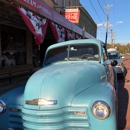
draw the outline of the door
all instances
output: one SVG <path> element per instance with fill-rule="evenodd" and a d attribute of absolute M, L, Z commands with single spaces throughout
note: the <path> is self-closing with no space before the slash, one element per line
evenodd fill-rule
<path fill-rule="evenodd" d="M 111 63 L 107 56 L 106 48 L 104 45 L 102 50 L 103 52 L 103 56 L 104 64 L 106 71 L 107 81 L 110 82 L 114 87 L 114 79 L 113 66 L 112 68 Z"/>

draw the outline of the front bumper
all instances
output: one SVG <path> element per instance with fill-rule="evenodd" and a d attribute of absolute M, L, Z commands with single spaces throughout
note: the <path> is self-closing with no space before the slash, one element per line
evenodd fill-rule
<path fill-rule="evenodd" d="M 66 107 L 68 108 L 63 108 L 55 110 L 40 111 L 34 110 L 23 109 L 22 111 L 23 113 L 23 117 L 22 117 L 24 121 L 23 124 L 25 130 L 42 130 L 44 128 L 46 130 L 74 130 L 72 129 L 79 130 L 79 129 L 86 130 L 90 130 L 89 118 L 88 113 L 86 108 L 70 107 Z M 75 111 L 84 111 L 87 113 L 84 115 L 79 115 L 75 114 Z"/>

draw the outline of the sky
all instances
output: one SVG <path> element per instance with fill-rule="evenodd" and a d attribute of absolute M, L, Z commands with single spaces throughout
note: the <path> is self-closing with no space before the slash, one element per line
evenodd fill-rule
<path fill-rule="evenodd" d="M 85 8 L 92 18 L 97 25 L 97 36 L 96 38 L 101 40 L 104 41 L 105 41 L 106 31 L 106 23 L 108 17 L 108 37 L 107 41 L 108 43 L 112 43 L 111 37 L 112 38 L 114 43 L 126 44 L 130 43 L 130 0 L 80 0 L 80 2 L 84 8 Z M 108 9 L 105 7 L 109 7 Z"/>

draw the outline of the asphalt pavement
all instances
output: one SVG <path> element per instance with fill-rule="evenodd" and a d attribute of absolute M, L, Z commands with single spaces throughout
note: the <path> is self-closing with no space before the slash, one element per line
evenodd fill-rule
<path fill-rule="evenodd" d="M 120 79 L 122 78 L 118 77 L 118 130 L 130 130 L 130 55 L 125 55 L 124 54 L 125 58 L 123 58 L 123 62 L 125 67 L 126 73 L 126 75 L 124 79 Z"/>

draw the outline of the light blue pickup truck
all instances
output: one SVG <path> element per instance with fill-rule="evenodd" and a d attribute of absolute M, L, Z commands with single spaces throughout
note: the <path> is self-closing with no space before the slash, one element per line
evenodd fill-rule
<path fill-rule="evenodd" d="M 46 53 L 42 68 L 36 72 L 31 76 L 26 84 L 26 86 L 22 86 L 15 89 L 7 92 L 0 96 L 0 130 L 117 130 L 117 112 L 118 108 L 117 91 L 118 87 L 116 73 L 113 66 L 117 65 L 117 60 L 110 61 L 107 56 L 107 52 L 106 45 L 102 42 L 96 39 L 83 39 L 81 40 L 73 40 L 55 44 L 50 46 L 47 50 Z"/>

